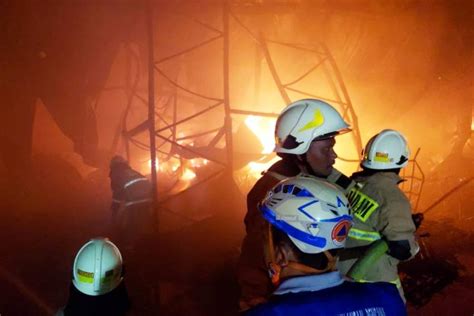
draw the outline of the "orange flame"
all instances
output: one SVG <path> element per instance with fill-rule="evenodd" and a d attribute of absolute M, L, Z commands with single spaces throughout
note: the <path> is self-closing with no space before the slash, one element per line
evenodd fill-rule
<path fill-rule="evenodd" d="M 262 154 L 268 154 L 272 153 L 275 145 L 274 136 L 274 128 L 276 120 L 275 118 L 269 118 L 250 115 L 245 118 L 245 123 L 250 130 L 254 133 L 261 143 L 263 147 Z M 280 158 L 276 157 L 267 162 L 252 161 L 244 168 L 244 172 L 248 172 L 252 177 L 256 179 L 260 176 L 262 172 L 266 170 L 274 163 Z"/>
<path fill-rule="evenodd" d="M 267 118 L 250 115 L 245 118 L 245 123 L 250 130 L 254 133 L 261 143 L 263 147 L 262 154 L 268 154 L 272 152 L 274 148 L 275 144 L 274 137 L 274 128 L 276 120 L 275 118 Z"/>

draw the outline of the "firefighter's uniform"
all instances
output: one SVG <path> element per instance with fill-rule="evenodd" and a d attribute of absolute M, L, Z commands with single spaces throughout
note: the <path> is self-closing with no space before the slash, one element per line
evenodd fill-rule
<path fill-rule="evenodd" d="M 296 176 L 301 173 L 300 169 L 293 161 L 284 159 L 277 162 L 271 166 L 255 184 L 247 196 L 247 212 L 245 217 L 246 235 L 242 243 L 241 254 L 239 259 L 237 276 L 241 291 L 239 304 L 241 310 L 245 310 L 255 305 L 265 302 L 272 293 L 274 288 L 268 275 L 268 266 L 265 261 L 263 248 L 266 223 L 258 208 L 258 204 L 263 200 L 270 189 L 279 182 L 287 178 Z M 334 169 L 332 173 L 327 180 L 337 185 L 342 189 L 347 190 L 353 187 L 354 183 L 350 179 Z"/>
<path fill-rule="evenodd" d="M 151 183 L 147 178 L 131 168 L 127 165 L 122 165 L 118 167 L 111 169 L 110 174 L 112 194 L 112 218 L 113 224 L 118 232 L 120 241 L 122 239 L 126 247 L 132 247 L 134 242 L 145 233 L 150 233 L 152 229 L 152 215 Z"/>
<path fill-rule="evenodd" d="M 346 248 L 366 246 L 382 238 L 389 242 L 402 242 L 410 246 L 407 260 L 412 257 L 418 252 L 419 248 L 414 235 L 415 229 L 409 201 L 403 192 L 399 189 L 398 185 L 402 180 L 397 173 L 380 171 L 373 174 L 363 176 L 363 172 L 352 176 L 358 185 L 350 191 L 348 196 L 352 209 L 352 215 L 354 219 L 354 223 L 349 233 Z M 388 254 L 390 249 L 370 268 L 364 280 L 355 280 L 362 282 L 371 282 L 384 281 L 396 284 L 403 299 L 403 292 L 398 275 L 397 266 L 400 260 Z M 339 260 L 339 270 L 345 274 L 359 258 L 363 256 L 362 250 L 356 258 L 352 255 L 348 256 L 342 253 Z"/>
<path fill-rule="evenodd" d="M 247 213 L 245 217 L 245 222 L 247 234 L 243 240 L 238 269 L 238 281 L 241 288 L 241 296 L 239 304 L 242 311 L 266 300 L 272 292 L 273 288 L 268 276 L 268 268 L 264 258 L 263 243 L 265 239 L 265 222 L 257 206 L 263 200 L 267 193 L 275 184 L 284 179 L 298 175 L 303 169 L 325 175 L 327 170 L 314 170 L 312 165 L 308 162 L 307 155 L 312 143 L 318 140 L 325 141 L 340 134 L 351 131 L 349 126 L 335 108 L 324 101 L 313 99 L 303 99 L 291 103 L 279 114 L 275 128 L 275 145 L 274 152 L 284 159 L 275 163 L 256 183 L 247 196 Z M 328 151 L 315 154 L 311 152 L 309 154 L 314 161 L 322 162 L 325 166 L 334 162 L 336 156 L 333 150 L 333 144 L 329 145 Z M 299 164 L 306 164 L 301 170 Z"/>
<path fill-rule="evenodd" d="M 241 291 L 241 296 L 239 304 L 241 310 L 245 310 L 253 306 L 266 301 L 267 297 L 273 292 L 273 286 L 268 276 L 267 267 L 264 257 L 264 239 L 266 223 L 258 208 L 258 203 L 264 199 L 268 191 L 275 185 L 282 180 L 300 173 L 300 169 L 295 165 L 286 160 L 280 160 L 273 165 L 257 182 L 250 191 L 247 196 L 247 212 L 245 217 L 246 235 L 242 243 L 241 254 L 239 259 L 237 276 Z"/>

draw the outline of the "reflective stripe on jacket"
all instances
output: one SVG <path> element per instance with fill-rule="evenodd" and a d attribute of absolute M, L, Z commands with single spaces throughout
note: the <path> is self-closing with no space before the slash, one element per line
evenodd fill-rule
<path fill-rule="evenodd" d="M 412 220 L 410 203 L 398 186 L 401 179 L 395 172 L 378 172 L 371 175 L 356 178 L 358 185 L 347 195 L 351 204 L 354 223 L 346 243 L 346 248 L 351 248 L 369 245 L 376 240 L 383 238 L 390 241 L 408 240 L 413 257 L 419 249 L 415 239 L 415 226 Z M 399 260 L 385 253 L 369 271 L 363 281 L 375 282 L 379 281 L 394 282 L 398 279 L 398 271 L 397 267 Z M 358 258 L 346 257 L 342 251 L 339 261 L 339 269 L 346 274 Z M 362 250 L 359 257 L 365 255 Z"/>
<path fill-rule="evenodd" d="M 116 170 L 111 171 L 110 177 L 111 179 L 112 196 L 113 202 L 124 202 L 126 207 L 127 206 L 143 203 L 151 203 L 151 184 L 148 179 L 136 171 L 130 168 L 121 168 Z"/>

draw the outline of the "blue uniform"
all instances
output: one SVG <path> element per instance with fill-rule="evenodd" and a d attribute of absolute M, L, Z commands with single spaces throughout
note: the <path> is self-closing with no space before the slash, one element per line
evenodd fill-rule
<path fill-rule="evenodd" d="M 287 279 L 279 286 L 271 300 L 246 312 L 245 316 L 283 316 L 287 315 L 336 316 L 400 316 L 407 315 L 405 306 L 395 285 L 388 283 L 356 283 L 344 281 L 338 272 L 325 273 L 327 274 L 304 276 Z"/>

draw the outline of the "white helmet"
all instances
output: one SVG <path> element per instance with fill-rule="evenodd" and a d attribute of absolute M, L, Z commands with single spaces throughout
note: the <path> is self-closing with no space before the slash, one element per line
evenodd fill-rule
<path fill-rule="evenodd" d="M 275 133 L 275 138 L 276 146 L 274 151 L 278 153 L 298 154 L 303 154 L 307 152 L 312 141 L 317 138 L 321 139 L 350 131 L 349 125 L 343 119 L 336 109 L 324 101 L 313 99 L 304 99 L 292 103 L 283 110 L 279 116 L 276 124 Z"/>
<path fill-rule="evenodd" d="M 311 177 L 299 176 L 280 181 L 267 195 L 260 207 L 264 217 L 271 225 L 286 233 L 301 252 L 313 254 L 344 247 L 347 235 L 352 224 L 352 218 L 349 214 L 348 201 L 343 192 L 330 183 Z"/>
<path fill-rule="evenodd" d="M 122 257 L 118 248 L 108 238 L 95 238 L 84 244 L 75 257 L 73 269 L 73 283 L 77 290 L 87 295 L 96 296 L 107 293 L 113 290 L 119 285 L 122 280 Z"/>
<path fill-rule="evenodd" d="M 364 150 L 361 165 L 367 168 L 376 170 L 395 169 L 402 168 L 407 165 L 410 154 L 407 142 L 403 135 L 397 131 L 389 129 L 385 129 L 370 139 L 367 144 Z"/>

